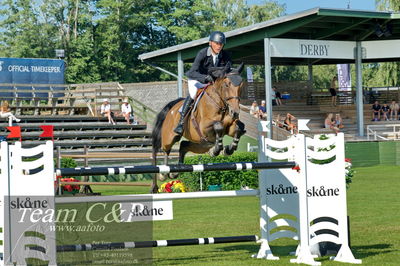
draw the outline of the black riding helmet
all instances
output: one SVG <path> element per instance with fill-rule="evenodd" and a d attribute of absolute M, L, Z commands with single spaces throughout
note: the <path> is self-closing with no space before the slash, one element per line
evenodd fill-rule
<path fill-rule="evenodd" d="M 209 41 L 212 41 L 217 43 L 224 44 L 226 43 L 226 38 L 224 34 L 225 33 L 223 33 L 219 31 L 215 31 L 210 34 Z"/>

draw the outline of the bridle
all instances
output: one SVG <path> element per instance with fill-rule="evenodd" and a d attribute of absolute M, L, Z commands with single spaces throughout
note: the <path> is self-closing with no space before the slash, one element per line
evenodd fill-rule
<path fill-rule="evenodd" d="M 229 103 L 230 100 L 236 100 L 240 101 L 240 97 L 238 96 L 232 96 L 223 98 L 217 90 L 216 94 L 217 94 L 219 98 L 218 101 L 213 98 L 206 90 L 206 94 L 211 100 L 214 105 L 218 108 L 220 112 L 224 114 L 228 111 L 228 115 L 230 115 L 233 119 L 234 117 L 233 116 L 234 114 L 233 109 Z M 229 73 L 223 78 L 229 78 L 229 76 L 238 75 L 240 74 L 234 73 Z M 213 82 L 214 87 L 215 87 L 215 83 Z M 222 101 L 222 107 L 221 104 L 220 104 Z"/>

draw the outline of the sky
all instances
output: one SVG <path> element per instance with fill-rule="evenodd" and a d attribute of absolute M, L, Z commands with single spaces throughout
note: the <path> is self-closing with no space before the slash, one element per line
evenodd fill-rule
<path fill-rule="evenodd" d="M 367 10 L 375 10 L 375 0 L 274 0 L 280 4 L 286 4 L 286 14 L 291 14 L 309 9 L 316 7 L 333 8 L 342 8 L 346 9 L 350 2 L 350 9 Z M 258 4 L 264 2 L 263 0 L 247 0 L 248 4 Z"/>

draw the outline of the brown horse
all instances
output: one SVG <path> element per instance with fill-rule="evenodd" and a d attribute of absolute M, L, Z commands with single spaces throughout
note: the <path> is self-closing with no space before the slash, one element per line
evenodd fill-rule
<path fill-rule="evenodd" d="M 240 109 L 239 105 L 241 88 L 243 83 L 240 73 L 243 69 L 243 63 L 237 68 L 228 73 L 228 69 L 218 70 L 219 74 L 214 83 L 208 86 L 198 103 L 196 109 L 187 115 L 185 123 L 183 136 L 186 140 L 180 141 L 179 156 L 179 163 L 183 163 L 185 154 L 189 151 L 195 153 L 206 153 L 208 150 L 211 156 L 217 156 L 223 150 L 225 155 L 230 155 L 236 150 L 240 138 L 245 132 L 244 125 L 239 119 L 239 115 Z M 153 164 L 156 165 L 156 155 L 159 150 L 165 151 L 165 165 L 168 161 L 168 156 L 174 144 L 182 138 L 173 131 L 179 120 L 180 116 L 179 110 L 183 103 L 183 99 L 181 98 L 168 103 L 157 116 L 155 125 L 152 133 L 153 157 Z M 224 147 L 222 141 L 224 135 L 228 135 L 233 137 L 233 143 Z"/>

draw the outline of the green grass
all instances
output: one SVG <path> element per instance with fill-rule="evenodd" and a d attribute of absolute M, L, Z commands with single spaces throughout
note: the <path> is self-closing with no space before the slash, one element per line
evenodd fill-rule
<path fill-rule="evenodd" d="M 238 144 L 238 151 L 247 151 L 247 146 L 249 142 L 250 144 L 250 146 L 258 146 L 258 141 L 246 135 L 243 135 L 240 139 L 239 143 Z M 232 143 L 233 138 L 229 136 L 224 136 L 223 143 L 223 145 L 228 145 L 231 143 Z"/>
<path fill-rule="evenodd" d="M 348 190 L 348 212 L 351 224 L 351 240 L 352 250 L 355 257 L 363 260 L 363 265 L 399 265 L 400 261 L 400 180 L 399 167 L 393 166 L 376 166 L 374 167 L 356 168 L 356 172 L 353 182 Z M 153 240 L 243 235 L 254 234 L 259 235 L 259 215 L 258 198 L 253 197 L 235 198 L 174 200 L 174 220 L 153 222 Z M 274 253 L 282 258 L 278 261 L 269 261 L 253 259 L 249 257 L 258 251 L 259 245 L 255 243 L 245 243 L 157 248 L 153 249 L 153 264 L 158 265 L 257 265 L 263 264 L 278 265 L 289 265 L 289 259 L 294 257 L 286 255 L 297 247 L 296 240 L 282 239 L 270 243 Z M 134 232 L 138 227 L 138 223 L 130 223 L 126 225 L 118 224 L 107 229 L 103 237 L 110 241 L 131 241 Z M 103 195 L 135 193 L 147 193 L 147 188 L 139 187 L 116 187 L 112 189 L 100 187 L 96 191 L 101 190 Z M 105 257 L 126 256 L 136 251 L 104 251 L 99 254 Z M 80 236 L 80 241 L 98 240 L 102 238 L 93 234 L 85 234 Z M 326 257 L 319 259 L 325 265 L 339 265 L 339 263 L 331 261 Z M 101 265 L 94 263 L 90 258 L 81 264 Z M 120 263 L 111 263 L 107 265 L 123 265 Z M 81 263 L 72 263 L 78 265 Z"/>

